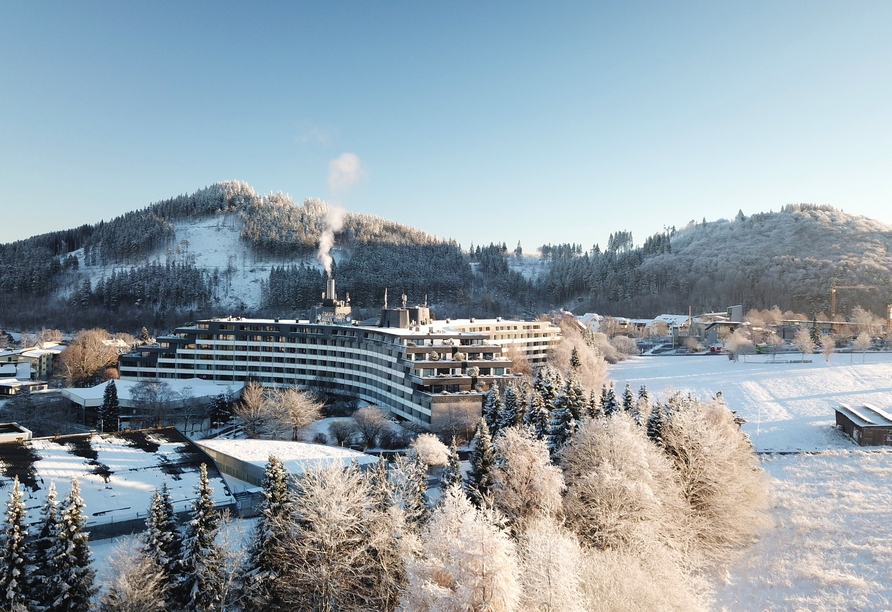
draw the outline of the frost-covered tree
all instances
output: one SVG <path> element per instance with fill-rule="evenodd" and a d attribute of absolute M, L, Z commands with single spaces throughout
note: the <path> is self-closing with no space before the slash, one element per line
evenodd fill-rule
<path fill-rule="evenodd" d="M 243 612 L 272 612 L 284 609 L 277 586 L 281 576 L 284 572 L 280 564 L 282 560 L 278 550 L 283 541 L 292 509 L 288 484 L 288 473 L 283 463 L 278 457 L 271 455 L 268 460 L 264 475 L 262 496 L 258 517 L 245 559 L 239 571 L 239 601 Z"/>
<path fill-rule="evenodd" d="M 26 512 L 17 475 L 9 493 L 9 499 L 6 503 L 6 511 L 2 542 L 0 542 L 0 603 L 0 609 L 14 611 L 24 611 L 29 593 L 27 593 L 27 562 L 29 558 L 28 541 L 28 528 L 25 522 Z"/>
<path fill-rule="evenodd" d="M 153 493 L 146 522 L 146 530 L 143 534 L 140 548 L 143 556 L 153 562 L 161 572 L 161 587 L 157 593 L 163 600 L 169 600 L 179 576 L 182 551 L 182 544 L 181 535 L 178 530 L 172 501 L 166 482 L 164 482 L 160 491 L 156 489 Z"/>
<path fill-rule="evenodd" d="M 825 362 L 829 363 L 831 356 L 835 351 L 836 346 L 835 341 L 833 337 L 829 335 L 824 335 L 820 337 L 820 343 L 821 351 L 825 358 Z"/>
<path fill-rule="evenodd" d="M 165 578 L 162 571 L 151 559 L 124 545 L 120 545 L 109 560 L 110 571 L 105 579 L 105 589 L 100 598 L 98 608 L 99 612 L 163 612 L 170 609 L 162 594 L 165 588 Z"/>
<path fill-rule="evenodd" d="M 212 402 L 209 411 L 210 420 L 213 427 L 220 427 L 230 422 L 233 418 L 232 407 L 232 403 L 230 397 L 224 392 L 216 396 Z"/>
<path fill-rule="evenodd" d="M 644 384 L 639 388 L 635 411 L 636 417 L 636 423 L 640 425 L 644 424 L 648 421 L 651 411 L 649 392 Z"/>
<path fill-rule="evenodd" d="M 476 509 L 457 486 L 446 491 L 423 534 L 420 554 L 411 558 L 407 564 L 408 584 L 400 604 L 400 610 L 407 612 L 464 612 L 471 611 L 512 612 L 519 609 L 521 590 L 518 578 L 518 564 L 515 546 L 506 531 L 498 527 L 492 509 Z"/>
<path fill-rule="evenodd" d="M 77 478 L 72 478 L 70 491 L 59 507 L 59 521 L 55 539 L 48 552 L 51 567 L 50 572 L 51 580 L 47 587 L 53 601 L 50 610 L 62 612 L 82 612 L 90 608 L 91 600 L 95 592 L 94 583 L 95 572 L 91 566 L 91 552 L 88 545 L 88 534 L 85 530 L 86 518 L 83 513 L 84 503 L 81 497 Z"/>
<path fill-rule="evenodd" d="M 106 385 L 103 395 L 103 401 L 99 411 L 99 418 L 101 431 L 106 432 L 120 431 L 120 408 L 115 381 L 111 379 Z"/>
<path fill-rule="evenodd" d="M 479 506 L 485 505 L 490 498 L 493 484 L 493 469 L 495 462 L 495 451 L 492 439 L 485 419 L 481 419 L 472 443 L 473 447 L 469 460 L 470 466 L 465 479 L 465 489 L 470 499 Z"/>
<path fill-rule="evenodd" d="M 51 481 L 47 491 L 46 499 L 42 508 L 36 534 L 30 546 L 31 566 L 26 578 L 30 602 L 29 607 L 36 611 L 48 610 L 55 601 L 55 596 L 49 587 L 54 579 L 53 572 L 53 560 L 50 556 L 50 552 L 54 545 L 57 534 L 60 528 L 57 496 L 55 482 Z"/>
<path fill-rule="evenodd" d="M 740 428 L 733 414 L 720 399 L 704 402 L 689 397 L 667 418 L 662 431 L 662 447 L 678 475 L 682 493 L 691 510 L 690 532 L 707 561 L 728 561 L 735 551 L 751 542 L 766 521 L 768 487 L 766 474 L 759 466 L 750 441 Z"/>
<path fill-rule="evenodd" d="M 567 446 L 561 451 L 560 458 L 567 489 L 564 498 L 564 513 L 568 526 L 589 546 L 597 548 L 620 548 L 642 551 L 655 542 L 671 548 L 683 550 L 686 539 L 686 520 L 689 512 L 672 466 L 663 453 L 647 439 L 642 430 L 625 414 L 619 413 L 610 418 L 585 421 Z"/>
<path fill-rule="evenodd" d="M 196 488 L 196 498 L 193 505 L 190 522 L 187 526 L 183 544 L 179 578 L 179 583 L 176 587 L 176 597 L 181 607 L 188 612 L 209 612 L 220 607 L 223 597 L 223 552 L 217 542 L 217 536 L 219 529 L 219 518 L 214 505 L 213 492 L 208 477 L 206 464 L 201 464 L 198 484 Z"/>
<path fill-rule="evenodd" d="M 517 388 L 513 385 L 508 385 L 505 390 L 502 409 L 499 415 L 499 421 L 498 430 L 518 425 L 522 422 L 523 411 L 519 404 Z"/>
<path fill-rule="evenodd" d="M 427 465 L 416 455 L 409 457 L 397 456 L 394 460 L 390 474 L 393 483 L 394 491 L 393 495 L 395 504 L 399 507 L 405 517 L 406 522 L 415 529 L 419 529 L 429 518 L 430 512 L 427 502 Z"/>
<path fill-rule="evenodd" d="M 626 383 L 622 398 L 622 407 L 623 411 L 630 415 L 634 416 L 636 406 L 635 405 L 635 398 L 629 382 Z"/>
<path fill-rule="evenodd" d="M 522 609 L 546 612 L 585 612 L 591 609 L 588 605 L 583 591 L 586 561 L 584 552 L 576 535 L 562 527 L 555 518 L 546 516 L 535 519 L 518 537 L 518 550 L 521 564 L 520 579 L 523 588 Z"/>
<path fill-rule="evenodd" d="M 870 335 L 865 331 L 861 331 L 853 343 L 853 350 L 862 353 L 862 363 L 864 360 L 864 354 L 870 346 L 871 340 Z"/>
<path fill-rule="evenodd" d="M 543 516 L 559 517 L 561 512 L 561 495 L 564 488 L 562 471 L 551 463 L 548 447 L 544 441 L 536 437 L 529 429 L 517 427 L 503 429 L 495 440 L 496 463 L 493 473 L 493 500 L 496 507 L 505 517 L 514 533 L 521 533 L 529 523 Z"/>
<path fill-rule="evenodd" d="M 799 349 L 804 359 L 806 354 L 810 354 L 814 352 L 815 348 L 815 345 L 812 340 L 808 330 L 804 328 L 800 328 L 794 336 L 793 345 Z"/>
<path fill-rule="evenodd" d="M 443 466 L 447 464 L 449 455 L 449 450 L 438 437 L 430 433 L 422 433 L 417 436 L 410 446 L 409 453 L 415 456 L 426 466 Z"/>
<path fill-rule="evenodd" d="M 614 390 L 612 386 L 606 384 L 602 387 L 601 402 L 602 410 L 605 416 L 613 416 L 619 409 Z"/>

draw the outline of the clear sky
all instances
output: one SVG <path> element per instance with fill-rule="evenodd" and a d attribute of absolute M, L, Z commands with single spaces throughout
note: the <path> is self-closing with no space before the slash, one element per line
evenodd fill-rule
<path fill-rule="evenodd" d="M 545 243 L 605 244 L 610 231 L 632 230 L 636 243 L 667 226 L 773 210 L 795 202 L 827 204 L 892 223 L 892 2 L 397 2 L 22 2 L 1 0 L 0 11 L 0 243 L 98 221 L 229 178 L 247 181 L 259 192 L 287 191 L 299 202 L 307 196 L 338 200 L 347 210 L 383 216 L 469 245 L 504 240 L 512 250 L 519 239 L 528 252 Z M 328 180 L 331 160 L 350 159 L 359 181 L 333 194 Z"/>

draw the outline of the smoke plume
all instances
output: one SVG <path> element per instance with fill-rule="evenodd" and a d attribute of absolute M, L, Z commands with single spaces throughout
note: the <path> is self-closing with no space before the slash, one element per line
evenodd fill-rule
<path fill-rule="evenodd" d="M 331 278 L 331 269 L 332 259 L 330 251 L 334 244 L 335 238 L 335 233 L 343 229 L 347 214 L 347 210 L 335 204 L 329 204 L 326 219 L 326 226 L 321 235 L 319 241 L 319 249 L 317 255 L 317 259 L 321 262 L 325 269 L 327 276 Z"/>
<path fill-rule="evenodd" d="M 329 161 L 328 187 L 335 200 L 345 194 L 348 189 L 366 174 L 357 155 L 350 153 L 344 153 L 337 158 Z M 326 226 L 320 237 L 317 258 L 324 266 L 327 276 L 331 278 L 331 269 L 332 259 L 330 252 L 334 244 L 335 233 L 343 229 L 347 214 L 347 210 L 336 204 L 329 204 L 326 220 Z"/>

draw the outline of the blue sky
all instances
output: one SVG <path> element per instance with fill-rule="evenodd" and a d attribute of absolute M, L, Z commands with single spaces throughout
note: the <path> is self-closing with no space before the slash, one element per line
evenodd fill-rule
<path fill-rule="evenodd" d="M 0 11 L 0 243 L 102 220 L 224 179 L 245 180 L 261 193 L 287 191 L 299 202 L 307 196 L 338 200 L 347 210 L 380 215 L 469 245 L 497 241 L 531 250 L 544 243 L 605 244 L 610 231 L 631 230 L 637 243 L 667 226 L 773 210 L 794 201 L 827 204 L 892 223 L 892 2 L 539 2 L 108 2 L 46 3 L 2 1 Z M 357 183 L 333 195 L 327 182 L 330 162 L 348 152 L 357 156 L 363 173 Z"/>

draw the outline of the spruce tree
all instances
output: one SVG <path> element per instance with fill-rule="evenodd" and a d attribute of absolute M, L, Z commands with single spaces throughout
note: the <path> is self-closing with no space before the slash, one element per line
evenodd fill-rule
<path fill-rule="evenodd" d="M 619 409 L 613 387 L 611 386 L 607 386 L 603 396 L 604 400 L 602 406 L 603 411 L 606 416 L 610 416 L 616 413 Z"/>
<path fill-rule="evenodd" d="M 230 422 L 233 418 L 231 401 L 226 393 L 221 393 L 213 399 L 209 412 L 212 427 L 220 427 Z"/>
<path fill-rule="evenodd" d="M 815 346 L 821 346 L 821 334 L 815 317 L 813 316 L 810 332 L 810 337 Z"/>
<path fill-rule="evenodd" d="M 651 409 L 650 406 L 650 398 L 646 386 L 642 385 L 639 390 L 636 406 L 636 422 L 640 425 L 647 422 L 649 418 Z"/>
<path fill-rule="evenodd" d="M 646 423 L 646 432 L 648 437 L 657 444 L 662 444 L 662 435 L 666 408 L 659 402 L 654 405 Z"/>
<path fill-rule="evenodd" d="M 28 528 L 25 522 L 26 513 L 18 477 L 16 476 L 9 494 L 9 500 L 6 504 L 6 523 L 3 532 L 2 546 L 0 546 L 0 603 L 0 609 L 16 612 L 26 610 L 27 562 L 29 557 L 28 544 Z"/>
<path fill-rule="evenodd" d="M 555 399 L 548 428 L 547 443 L 550 455 L 553 461 L 556 459 L 558 453 L 570 439 L 576 427 L 576 423 L 569 408 L 568 397 L 563 394 L 559 394 Z"/>
<path fill-rule="evenodd" d="M 522 415 L 518 406 L 517 389 L 512 385 L 508 385 L 505 390 L 502 409 L 499 416 L 499 423 L 498 430 L 505 428 L 515 426 L 520 424 Z"/>
<path fill-rule="evenodd" d="M 550 412 L 541 394 L 537 389 L 532 389 L 530 407 L 525 416 L 524 423 L 532 428 L 537 438 L 544 439 L 548 433 L 548 425 L 551 417 Z"/>
<path fill-rule="evenodd" d="M 492 471 L 495 464 L 495 451 L 485 418 L 480 420 L 473 442 L 474 447 L 470 457 L 470 467 L 465 481 L 467 494 L 478 507 L 486 504 L 490 498 L 493 485 L 493 476 Z"/>
<path fill-rule="evenodd" d="M 219 525 L 219 518 L 215 509 L 206 464 L 201 464 L 197 496 L 192 509 L 192 518 L 187 528 L 183 547 L 180 579 L 177 589 L 178 603 L 187 612 L 208 612 L 218 609 L 222 603 L 223 587 L 223 553 L 216 541 Z"/>
<path fill-rule="evenodd" d="M 593 388 L 590 392 L 587 407 L 587 416 L 592 419 L 601 418 L 604 416 L 601 406 L 601 397 L 598 395 Z"/>
<path fill-rule="evenodd" d="M 161 491 L 155 490 L 153 494 L 146 523 L 147 528 L 142 537 L 141 550 L 142 554 L 156 565 L 162 573 L 162 580 L 164 587 L 163 597 L 170 599 L 174 593 L 179 575 L 179 566 L 182 553 L 182 540 L 176 525 L 176 519 L 167 484 L 163 483 Z"/>
<path fill-rule="evenodd" d="M 90 602 L 95 592 L 94 583 L 95 572 L 91 566 L 91 554 L 88 544 L 88 534 L 84 529 L 86 525 L 86 518 L 83 513 L 84 503 L 81 497 L 77 478 L 72 478 L 70 491 L 59 507 L 59 528 L 49 554 L 51 565 L 51 581 L 48 587 L 53 600 L 51 607 L 52 612 L 82 612 L 90 609 Z"/>
<path fill-rule="evenodd" d="M 37 534 L 31 545 L 31 566 L 27 578 L 30 602 L 29 607 L 36 612 L 50 609 L 55 600 L 50 589 L 50 584 L 54 579 L 52 558 L 50 552 L 54 545 L 60 526 L 60 520 L 55 483 L 51 481 L 47 491 L 46 499 L 42 509 Z"/>
<path fill-rule="evenodd" d="M 504 404 L 497 383 L 493 383 L 490 389 L 485 393 L 483 403 L 483 416 L 492 435 L 498 431 L 500 424 L 500 416 L 504 408 Z"/>
<path fill-rule="evenodd" d="M 575 346 L 572 350 L 570 360 L 570 365 L 571 373 L 578 371 L 581 366 L 581 362 L 579 356 L 578 351 Z"/>
<path fill-rule="evenodd" d="M 150 337 L 148 331 L 146 327 L 142 327 L 139 338 L 142 345 L 146 345 L 149 344 Z"/>
<path fill-rule="evenodd" d="M 575 422 L 580 422 L 585 414 L 586 410 L 586 404 L 585 391 L 573 372 L 568 378 L 564 390 L 564 395 L 566 396 L 567 406 Z"/>
<path fill-rule="evenodd" d="M 271 454 L 268 460 L 263 481 L 263 489 L 259 515 L 247 555 L 240 571 L 240 598 L 244 612 L 257 612 L 283 610 L 283 604 L 276 588 L 277 582 L 284 573 L 279 552 L 293 509 L 288 486 L 288 473 L 282 461 Z"/>
<path fill-rule="evenodd" d="M 454 435 L 449 449 L 448 465 L 444 468 L 441 479 L 441 490 L 444 491 L 455 485 L 461 485 L 463 478 L 460 467 L 460 462 L 458 453 L 456 440 Z"/>
<path fill-rule="evenodd" d="M 106 385 L 103 396 L 103 402 L 100 408 L 99 413 L 100 428 L 102 432 L 114 432 L 120 430 L 120 408 L 115 381 L 111 379 Z"/>
<path fill-rule="evenodd" d="M 622 398 L 622 403 L 623 409 L 627 414 L 634 415 L 635 408 L 636 406 L 635 401 L 635 397 L 632 390 L 629 382 L 626 383 Z"/>

